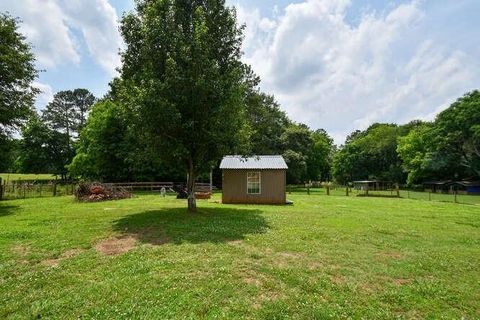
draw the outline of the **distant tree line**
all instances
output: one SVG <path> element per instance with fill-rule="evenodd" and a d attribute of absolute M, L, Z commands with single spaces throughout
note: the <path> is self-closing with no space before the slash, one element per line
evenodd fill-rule
<path fill-rule="evenodd" d="M 371 179 L 385 180 L 410 185 L 420 184 L 429 180 L 480 180 L 480 91 L 474 91 L 464 95 L 437 116 L 433 122 L 413 121 L 406 125 L 384 124 L 374 124 L 364 131 L 356 131 L 348 136 L 344 145 L 340 147 L 333 158 L 332 171 L 334 179 L 341 183 L 345 183 L 356 180 Z"/>
<path fill-rule="evenodd" d="M 460 98 L 431 122 L 413 121 L 404 125 L 376 123 L 365 130 L 352 132 L 342 146 L 337 147 L 324 129 L 314 130 L 303 124 L 292 121 L 281 109 L 275 98 L 259 89 L 260 79 L 241 60 L 242 29 L 237 26 L 235 12 L 219 0 L 191 2 L 157 1 L 138 1 L 136 11 L 125 15 L 122 20 L 121 31 L 126 44 L 119 76 L 111 81 L 109 93 L 97 100 L 86 88 L 57 92 L 52 101 L 39 112 L 34 111 L 34 100 L 38 90 L 31 86 L 38 74 L 34 67 L 35 59 L 24 37 L 18 31 L 18 21 L 6 14 L 0 14 L 0 80 L 0 170 L 28 173 L 53 173 L 64 177 L 115 182 L 120 181 L 185 180 L 186 176 L 198 178 L 216 167 L 224 154 L 260 155 L 282 154 L 289 165 L 287 183 L 301 183 L 312 180 L 348 183 L 355 180 L 372 179 L 385 180 L 412 185 L 428 180 L 449 179 L 480 179 L 480 92 L 474 91 Z M 158 24 L 158 16 L 165 17 L 164 23 Z"/>

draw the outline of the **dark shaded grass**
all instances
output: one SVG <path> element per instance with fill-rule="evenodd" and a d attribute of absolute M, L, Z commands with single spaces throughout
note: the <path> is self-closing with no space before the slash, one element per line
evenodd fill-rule
<path fill-rule="evenodd" d="M 217 208 L 201 208 L 197 214 L 185 214 L 185 208 L 167 208 L 128 215 L 114 222 L 113 229 L 122 233 L 135 235 L 142 242 L 147 243 L 154 242 L 161 237 L 168 237 L 170 242 L 177 244 L 181 244 L 185 242 L 192 243 L 200 243 L 204 242 L 217 243 L 245 239 L 246 235 L 260 234 L 265 233 L 268 229 L 268 225 L 260 210 L 250 209 Z"/>

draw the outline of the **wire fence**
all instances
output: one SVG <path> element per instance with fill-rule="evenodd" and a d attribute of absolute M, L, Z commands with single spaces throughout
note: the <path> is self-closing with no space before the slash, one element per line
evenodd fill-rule
<path fill-rule="evenodd" d="M 9 181 L 0 181 L 0 200 L 9 200 L 31 198 L 49 197 L 73 195 L 78 185 L 78 181 L 42 180 L 35 180 L 29 181 L 25 180 Z M 182 182 L 131 182 L 127 183 L 104 183 L 111 188 L 121 188 L 134 193 L 159 193 L 164 187 L 167 192 L 172 192 L 176 193 L 179 190 L 186 188 L 186 184 Z M 196 192 L 211 192 L 217 189 L 209 183 L 195 183 Z"/>
<path fill-rule="evenodd" d="M 22 182 L 13 182 L 0 184 L 0 200 L 7 200 L 31 198 L 50 197 L 58 196 L 73 195 L 76 187 L 76 182 L 64 182 L 60 183 L 55 181 L 46 182 L 44 183 Z"/>
<path fill-rule="evenodd" d="M 480 205 L 480 195 L 470 195 L 459 192 L 444 193 L 424 192 L 416 190 L 402 189 L 398 190 L 394 189 L 378 191 L 373 190 L 369 190 L 368 194 L 363 190 L 354 189 L 350 186 L 329 184 L 319 187 L 311 187 L 307 185 L 287 185 L 287 193 L 303 193 L 309 195 L 314 195 L 350 197 L 388 197 L 426 201 L 441 202 L 475 205 Z M 54 180 L 52 181 L 12 181 L 0 183 L 0 200 L 6 200 L 30 198 L 53 197 L 58 196 L 73 195 L 77 186 L 77 182 L 73 181 L 62 182 Z M 132 191 L 138 191 L 143 190 L 157 192 L 156 187 L 158 183 L 141 183 L 142 189 L 138 183 L 133 183 Z M 208 184 L 197 184 L 197 189 L 206 189 L 211 187 Z M 174 183 L 168 182 L 169 186 Z"/>
<path fill-rule="evenodd" d="M 394 198 L 398 198 L 424 201 L 441 202 L 475 205 L 480 205 L 480 195 L 471 195 L 460 192 L 438 193 L 406 189 L 400 189 L 398 190 L 394 188 L 387 190 L 369 190 L 367 194 L 364 190 L 360 190 L 342 185 L 333 185 L 311 188 L 306 185 L 289 185 L 287 188 L 287 193 L 302 193 L 308 195 L 314 195 L 350 197 L 371 197 Z"/>

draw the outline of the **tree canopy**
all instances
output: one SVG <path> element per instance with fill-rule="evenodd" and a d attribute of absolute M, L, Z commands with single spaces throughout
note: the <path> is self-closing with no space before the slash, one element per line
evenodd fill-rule
<path fill-rule="evenodd" d="M 22 130 L 22 138 L 19 143 L 18 154 L 15 164 L 17 171 L 25 173 L 51 173 L 60 175 L 64 179 L 67 174 L 67 170 L 66 166 L 72 159 L 74 151 L 70 146 L 69 139 L 66 134 L 52 129 L 36 115 L 32 115 L 30 119 Z"/>
<path fill-rule="evenodd" d="M 78 137 L 78 135 L 85 124 L 88 113 L 96 99 L 93 94 L 86 89 L 77 89 L 71 90 L 61 91 L 55 94 L 53 100 L 48 104 L 43 112 L 42 117 L 49 125 L 53 129 L 60 130 L 66 134 L 68 138 Z"/>
<path fill-rule="evenodd" d="M 18 128 L 21 124 L 25 122 L 32 111 L 34 100 L 38 90 L 32 86 L 32 82 L 36 79 L 38 73 L 35 67 L 35 58 L 31 51 L 30 45 L 26 42 L 25 38 L 18 30 L 19 21 L 4 13 L 0 13 L 0 139 L 7 136 L 13 130 Z"/>
<path fill-rule="evenodd" d="M 240 60 L 242 35 L 241 29 L 237 27 L 235 11 L 220 0 L 184 1 L 159 0 L 155 1 L 139 1 L 135 13 L 126 14 L 122 20 L 121 31 L 127 47 L 122 54 L 121 80 L 126 87 L 130 98 L 129 105 L 138 108 L 140 117 L 155 147 L 160 151 L 164 161 L 183 165 L 189 176 L 187 186 L 189 194 L 189 211 L 196 211 L 194 184 L 198 174 L 211 169 L 215 162 L 223 155 L 234 151 L 245 144 L 248 132 L 244 110 L 244 68 Z"/>
<path fill-rule="evenodd" d="M 344 183 L 355 180 L 374 179 L 391 181 L 396 182 L 403 182 L 405 177 L 397 151 L 398 138 L 407 134 L 410 126 L 400 126 L 393 124 L 381 124 L 377 123 L 372 125 L 366 131 L 356 131 L 348 137 L 346 143 L 335 155 L 333 162 L 333 174 L 337 181 Z"/>
<path fill-rule="evenodd" d="M 428 179 L 470 179 L 475 180 L 480 178 L 480 91 L 473 91 L 460 98 L 448 108 L 439 114 L 433 123 L 424 125 L 410 132 L 409 135 L 399 140 L 398 152 L 403 161 L 404 168 L 408 173 L 408 184 L 420 183 Z"/>

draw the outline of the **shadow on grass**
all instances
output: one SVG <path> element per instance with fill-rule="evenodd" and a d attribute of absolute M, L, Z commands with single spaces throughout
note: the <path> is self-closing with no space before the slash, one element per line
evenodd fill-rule
<path fill-rule="evenodd" d="M 177 244 L 186 243 L 201 243 L 205 242 L 218 243 L 244 239 L 246 235 L 264 233 L 270 228 L 259 210 L 224 208 L 204 208 L 200 209 L 198 214 L 190 214 L 186 213 L 184 208 L 171 208 L 145 212 L 129 215 L 114 222 L 114 230 L 136 237 L 141 242 L 157 245 L 169 242 Z"/>
<path fill-rule="evenodd" d="M 14 213 L 18 208 L 17 206 L 5 205 L 4 206 L 0 205 L 0 217 L 6 216 L 14 214 Z"/>

